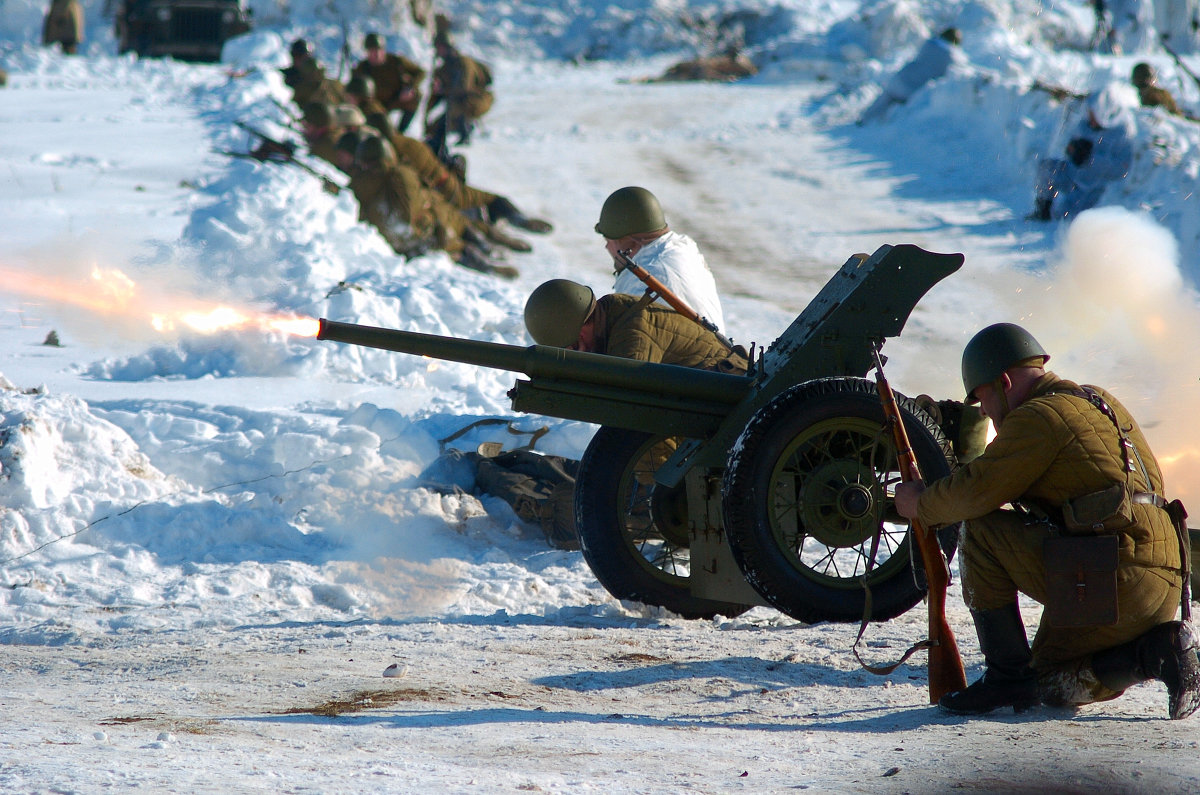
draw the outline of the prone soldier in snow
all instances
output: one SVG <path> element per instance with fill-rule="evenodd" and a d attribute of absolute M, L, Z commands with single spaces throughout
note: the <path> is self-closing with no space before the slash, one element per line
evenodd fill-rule
<path fill-rule="evenodd" d="M 327 102 L 311 102 L 304 106 L 301 122 L 303 135 L 310 152 L 314 155 L 332 164 L 337 165 L 337 141 L 345 130 L 336 124 L 333 109 Z"/>
<path fill-rule="evenodd" d="M 413 257 L 438 249 L 445 251 L 460 264 L 471 269 L 511 278 L 518 274 L 514 268 L 492 261 L 490 248 L 483 235 L 469 224 L 465 216 L 435 193 L 425 188 L 414 170 L 399 163 L 389 142 L 377 135 L 367 134 L 359 141 L 354 159 L 350 187 L 359 203 L 360 219 L 373 225 L 399 255 Z"/>
<path fill-rule="evenodd" d="M 758 69 L 751 59 L 741 52 L 737 46 L 731 46 L 719 55 L 680 62 L 671 66 L 660 76 L 643 80 L 648 83 L 693 81 L 730 82 L 757 75 Z"/>
<path fill-rule="evenodd" d="M 392 144 L 400 162 L 416 170 L 425 186 L 436 191 L 445 199 L 460 210 L 473 211 L 479 219 L 493 226 L 501 221 L 531 232 L 542 234 L 548 233 L 554 229 L 547 221 L 526 215 L 507 197 L 469 186 L 442 162 L 425 142 L 406 135 L 392 128 L 385 114 L 377 113 L 367 115 L 367 122 Z"/>

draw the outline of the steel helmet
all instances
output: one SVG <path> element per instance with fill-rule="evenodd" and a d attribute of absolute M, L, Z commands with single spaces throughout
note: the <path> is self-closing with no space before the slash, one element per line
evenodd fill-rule
<path fill-rule="evenodd" d="M 364 49 L 384 49 L 384 41 L 382 36 L 377 33 L 373 32 L 366 35 L 364 41 Z"/>
<path fill-rule="evenodd" d="M 617 240 L 630 235 L 647 233 L 665 228 L 667 224 L 661 207 L 655 195 L 644 188 L 631 186 L 622 188 L 612 193 L 604 202 L 595 230 L 608 239 Z"/>
<path fill-rule="evenodd" d="M 351 104 L 339 104 L 332 107 L 333 117 L 338 126 L 347 127 L 360 127 L 365 126 L 366 120 L 362 110 L 355 105 Z"/>
<path fill-rule="evenodd" d="M 566 279 L 553 279 L 540 285 L 530 294 L 524 309 L 524 319 L 529 334 L 538 344 L 563 348 L 570 347 L 576 343 L 583 325 L 591 314 L 595 304 L 594 293 L 589 287 Z"/>
<path fill-rule="evenodd" d="M 996 381 L 1006 370 L 1028 360 L 1039 357 L 1045 362 L 1050 358 L 1038 341 L 1024 328 L 1010 323 L 998 323 L 987 327 L 977 333 L 964 348 L 962 359 L 962 378 L 968 404 L 978 403 L 978 398 L 973 394 L 976 387 Z"/>
<path fill-rule="evenodd" d="M 290 55 L 294 61 L 311 58 L 313 52 L 313 47 L 311 43 L 304 39 L 300 38 L 293 41 L 290 47 Z"/>
<path fill-rule="evenodd" d="M 1145 62 L 1139 62 L 1133 67 L 1131 77 L 1131 82 L 1139 88 L 1149 86 L 1154 84 L 1157 78 L 1156 72 L 1153 66 Z"/>
<path fill-rule="evenodd" d="M 342 133 L 338 138 L 335 144 L 336 150 L 343 153 L 348 154 L 352 157 L 356 155 L 358 146 L 361 141 L 366 135 L 360 130 L 353 130 Z"/>
<path fill-rule="evenodd" d="M 380 136 L 368 134 L 361 139 L 357 146 L 356 155 L 357 162 L 364 165 L 372 165 L 380 163 L 390 163 L 395 162 L 396 156 L 391 144 Z"/>

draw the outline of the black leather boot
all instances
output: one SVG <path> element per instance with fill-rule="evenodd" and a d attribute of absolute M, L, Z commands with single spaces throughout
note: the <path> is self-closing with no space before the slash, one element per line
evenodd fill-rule
<path fill-rule="evenodd" d="M 1101 684 L 1112 690 L 1120 692 L 1137 683 L 1152 680 L 1162 681 L 1167 687 L 1169 699 L 1169 711 L 1171 719 L 1187 718 L 1200 707 L 1200 662 L 1197 658 L 1197 640 L 1190 624 L 1172 621 L 1157 626 L 1133 641 L 1095 654 L 1092 663 L 1092 668 Z"/>
<path fill-rule="evenodd" d="M 503 196 L 498 196 L 487 205 L 488 212 L 493 221 L 504 219 L 515 226 L 535 233 L 544 234 L 553 230 L 553 226 L 544 220 L 528 217 L 522 212 L 507 198 Z"/>
<path fill-rule="evenodd" d="M 955 714 L 984 714 L 1002 707 L 1012 707 L 1015 712 L 1021 712 L 1039 704 L 1037 677 L 1030 665 L 1032 657 L 1017 603 L 1005 607 L 972 613 L 986 668 L 984 675 L 964 690 L 945 695 L 939 701 L 939 708 Z"/>

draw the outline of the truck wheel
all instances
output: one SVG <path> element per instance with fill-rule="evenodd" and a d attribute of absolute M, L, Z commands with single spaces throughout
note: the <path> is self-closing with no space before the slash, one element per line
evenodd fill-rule
<path fill-rule="evenodd" d="M 666 493 L 654 484 L 653 473 L 664 460 L 663 447 L 667 437 L 612 427 L 600 427 L 583 455 L 576 482 L 575 512 L 583 556 L 600 583 L 614 598 L 663 607 L 686 618 L 707 619 L 719 614 L 731 617 L 745 612 L 749 606 L 693 597 L 689 588 L 690 570 L 686 514 L 681 490 Z"/>
<path fill-rule="evenodd" d="M 885 620 L 904 613 L 920 600 L 926 587 L 915 582 L 912 560 L 920 557 L 908 538 L 908 522 L 894 511 L 894 485 L 900 481 L 894 445 L 874 382 L 858 378 L 827 378 L 806 382 L 783 392 L 756 413 L 735 443 L 723 480 L 723 511 L 726 531 L 734 556 L 750 584 L 775 608 L 806 623 L 825 621 L 855 622 L 863 618 L 868 596 L 861 579 L 868 582 L 872 620 Z M 907 397 L 896 396 L 923 477 L 930 481 L 950 473 L 954 458 L 949 444 L 933 420 Z M 939 532 L 939 541 L 949 560 L 957 543 L 958 525 L 952 525 Z M 880 539 L 872 562 L 872 549 L 877 532 Z"/>

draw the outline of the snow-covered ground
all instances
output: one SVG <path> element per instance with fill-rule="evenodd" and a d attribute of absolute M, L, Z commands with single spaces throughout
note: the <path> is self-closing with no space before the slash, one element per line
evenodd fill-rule
<path fill-rule="evenodd" d="M 849 651 L 856 627 L 802 624 L 762 607 L 735 618 L 695 622 L 608 597 L 578 554 L 551 549 L 498 498 L 438 494 L 419 485 L 443 438 L 481 417 L 507 417 L 512 374 L 327 343 L 288 333 L 277 320 L 325 318 L 524 345 L 523 297 L 546 277 L 575 277 L 604 292 L 613 277 L 593 224 L 604 196 L 626 183 L 651 187 L 675 227 L 700 241 L 722 289 L 728 328 L 738 342 L 770 344 L 849 255 L 898 242 L 967 255 L 965 268 L 933 289 L 889 348 L 891 381 L 904 393 L 958 396 L 958 352 L 975 329 L 999 319 L 1026 323 L 1053 353 L 1057 372 L 1110 387 L 1141 417 L 1175 494 L 1198 506 L 1200 282 L 1200 127 L 1142 110 L 1133 172 L 1072 225 L 1027 223 L 1035 157 L 1055 155 L 1081 108 L 1028 89 L 1035 79 L 1081 92 L 1126 76 L 1136 60 L 1151 59 L 1182 103 L 1200 111 L 1200 92 L 1162 51 L 1105 57 L 1081 51 L 1092 29 L 1088 2 L 627 2 L 447 2 L 465 46 L 495 65 L 497 102 L 468 150 L 471 180 L 554 222 L 555 231 L 509 259 L 523 274 L 511 283 L 460 269 L 440 254 L 405 262 L 357 219 L 352 197 L 328 194 L 304 171 L 215 154 L 252 145 L 239 119 L 285 137 L 287 91 L 277 72 L 295 35 L 312 37 L 327 65 L 337 63 L 343 13 L 356 42 L 372 26 L 391 31 L 391 44 L 427 62 L 430 48 L 401 3 L 254 2 L 258 31 L 228 44 L 224 64 L 201 66 L 117 56 L 101 1 L 85 2 L 91 31 L 82 55 L 70 59 L 35 46 L 42 4 L 8 0 L 0 24 L 0 137 L 0 323 L 8 342 L 0 356 L 0 689 L 0 790 L 41 793 L 139 786 L 159 791 L 781 791 L 1195 791 L 1200 783 L 1194 722 L 1166 722 L 1163 689 L 1149 684 L 1073 715 L 1044 710 L 979 720 L 950 719 L 928 706 L 921 656 L 884 679 L 860 671 Z M 878 125 L 852 122 L 928 33 L 960 25 L 971 68 L 930 85 Z M 735 22 L 763 72 L 733 86 L 630 83 L 706 46 Z M 891 658 L 925 633 L 922 608 L 868 631 L 868 655 Z M 594 426 L 522 415 L 521 428 L 550 427 L 537 448 L 578 458 Z M 955 586 L 950 614 L 973 679 L 981 660 Z M 485 427 L 454 442 L 464 449 L 507 435 Z M 232 308 L 246 323 L 211 330 Z"/>

